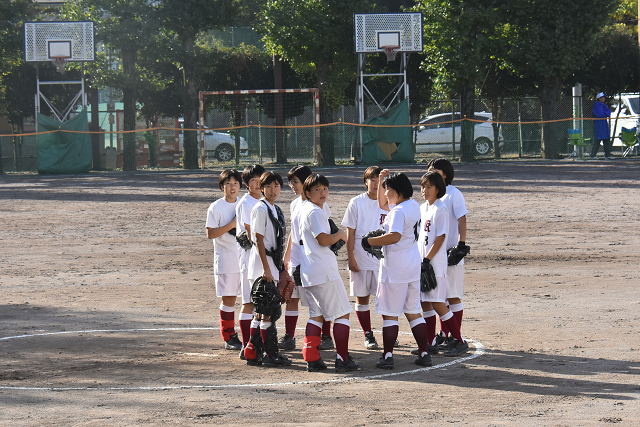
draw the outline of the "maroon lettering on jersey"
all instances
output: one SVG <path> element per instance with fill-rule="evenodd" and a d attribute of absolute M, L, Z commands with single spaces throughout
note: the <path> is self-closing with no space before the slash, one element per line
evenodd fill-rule
<path fill-rule="evenodd" d="M 430 227 L 431 223 L 430 220 L 426 220 L 424 225 L 424 229 L 425 231 L 430 232 Z"/>
<path fill-rule="evenodd" d="M 387 214 L 382 213 L 384 214 L 380 214 L 380 225 L 383 225 L 385 219 L 387 215 Z"/>

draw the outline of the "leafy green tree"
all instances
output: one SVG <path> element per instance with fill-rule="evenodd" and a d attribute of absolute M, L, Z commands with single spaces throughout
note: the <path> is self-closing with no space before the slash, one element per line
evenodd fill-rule
<path fill-rule="evenodd" d="M 159 24 L 157 10 L 157 2 L 150 2 L 146 0 L 72 0 L 66 4 L 62 11 L 67 19 L 73 20 L 92 19 L 95 23 L 96 41 L 102 42 L 111 52 L 116 52 L 120 60 L 120 66 L 114 69 L 110 64 L 100 70 L 94 70 L 103 76 L 102 80 L 105 84 L 122 90 L 124 111 L 123 126 L 124 131 L 134 131 L 136 127 L 136 118 L 137 114 L 136 105 L 138 97 L 137 93 L 147 86 L 148 80 L 145 80 L 137 65 L 139 52 L 152 44 L 155 37 L 158 33 Z M 123 136 L 123 170 L 128 171 L 136 170 L 136 136 L 134 132 L 126 132 Z"/>
<path fill-rule="evenodd" d="M 0 111 L 8 115 L 12 124 L 21 128 L 24 117 L 33 115 L 33 94 L 35 90 L 35 72 L 31 73 L 33 67 L 24 65 L 24 46 L 23 23 L 33 18 L 35 13 L 35 9 L 31 0 L 0 0 Z M 32 84 L 34 88 L 32 92 L 25 92 L 26 86 L 17 83 L 26 79 L 26 75 L 33 77 Z M 7 91 L 14 93 L 21 90 L 22 93 L 18 96 L 7 95 Z"/>
<path fill-rule="evenodd" d="M 444 95 L 459 96 L 461 101 L 461 117 L 474 117 L 474 110 L 476 85 L 484 78 L 491 67 L 490 59 L 496 50 L 496 45 L 499 41 L 501 32 L 500 19 L 502 0 L 451 1 L 429 0 L 420 0 L 414 9 L 424 13 L 424 34 L 426 59 L 423 66 L 434 75 L 434 90 Z M 461 128 L 461 161 L 473 161 L 474 123 L 463 121 Z"/>
<path fill-rule="evenodd" d="M 509 25 L 505 33 L 510 43 L 507 60 L 513 70 L 524 77 L 535 82 L 538 88 L 542 104 L 543 136 L 543 158 L 558 158 L 565 144 L 564 135 L 560 136 L 551 122 L 556 118 L 556 103 L 563 81 L 583 65 L 592 51 L 598 34 L 607 23 L 618 2 L 614 0 L 585 0 L 578 2 L 571 0 L 541 0 L 534 2 L 526 0 L 513 0 L 505 3 L 502 11 Z"/>
<path fill-rule="evenodd" d="M 344 1 L 340 0 L 268 0 L 261 10 L 261 16 L 258 30 L 264 34 L 268 50 L 272 53 L 291 63 L 295 70 L 301 72 L 312 71 L 315 75 L 315 82 L 320 91 L 320 123 L 331 123 L 333 115 L 332 111 L 349 101 L 345 95 L 349 86 L 355 84 L 356 62 L 353 52 L 353 14 L 367 12 L 373 10 L 373 6 L 365 0 Z M 329 127 L 321 128 L 320 164 L 335 165 L 333 131 Z"/>
<path fill-rule="evenodd" d="M 182 72 L 183 89 L 182 94 L 182 105 L 185 128 L 196 129 L 198 117 L 198 93 L 203 74 L 199 69 L 203 61 L 202 48 L 196 43 L 199 36 L 204 34 L 208 30 L 221 28 L 233 25 L 235 20 L 240 17 L 241 7 L 239 0 L 163 0 L 158 2 L 160 9 L 159 14 L 166 37 L 175 40 L 181 48 L 173 54 L 173 62 Z M 198 154 L 197 135 L 193 133 L 184 133 L 184 152 L 183 163 L 185 169 L 194 169 L 198 167 Z"/>

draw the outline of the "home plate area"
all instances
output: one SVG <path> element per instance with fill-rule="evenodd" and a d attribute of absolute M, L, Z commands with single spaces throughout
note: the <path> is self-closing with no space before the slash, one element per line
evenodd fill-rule
<path fill-rule="evenodd" d="M 69 391 L 74 390 L 156 390 L 198 388 L 228 388 L 237 387 L 284 386 L 377 379 L 401 375 L 413 375 L 424 377 L 430 371 L 469 361 L 485 354 L 482 343 L 468 339 L 471 348 L 468 353 L 456 358 L 433 355 L 433 367 L 417 367 L 413 362 L 416 357 L 409 353 L 416 346 L 411 332 L 400 332 L 398 340 L 400 345 L 394 349 L 395 369 L 387 372 L 374 367 L 381 354 L 381 350 L 364 350 L 362 330 L 351 330 L 350 353 L 361 366 L 359 371 L 340 375 L 333 370 L 335 350 L 321 351 L 321 355 L 330 368 L 326 371 L 318 373 L 307 373 L 299 343 L 296 350 L 284 352 L 293 361 L 292 366 L 283 368 L 250 367 L 238 358 L 238 352 L 225 350 L 217 328 L 197 328 L 169 327 L 160 328 L 77 330 L 73 331 L 51 332 L 39 331 L 29 334 L 0 338 L 0 342 L 6 354 L 12 354 L 8 365 L 0 375 L 2 382 L 0 389 Z M 273 381 L 274 370 L 278 371 L 277 381 Z M 305 333 L 299 327 L 299 334 Z"/>

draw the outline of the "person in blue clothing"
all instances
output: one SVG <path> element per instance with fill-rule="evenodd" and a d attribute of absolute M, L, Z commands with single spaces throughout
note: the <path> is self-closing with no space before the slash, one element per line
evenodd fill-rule
<path fill-rule="evenodd" d="M 605 103 L 605 94 L 601 92 L 597 94 L 593 109 L 593 116 L 602 120 L 594 119 L 594 140 L 591 152 L 591 158 L 597 159 L 597 155 L 601 142 L 604 148 L 605 159 L 609 160 L 613 160 L 611 153 L 611 146 L 609 125 L 607 120 L 611 115 L 611 111 Z"/>

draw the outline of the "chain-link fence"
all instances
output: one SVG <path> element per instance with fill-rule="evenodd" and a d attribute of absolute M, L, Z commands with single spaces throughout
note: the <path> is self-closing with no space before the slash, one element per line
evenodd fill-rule
<path fill-rule="evenodd" d="M 360 127 L 356 124 L 357 112 L 354 106 L 344 106 L 333 111 L 333 125 L 316 126 L 316 108 L 312 94 L 304 93 L 282 102 L 281 123 L 276 118 L 275 107 L 264 98 L 242 97 L 242 108 L 233 107 L 229 97 L 210 103 L 205 110 L 204 153 L 205 167 L 214 168 L 255 163 L 274 163 L 283 159 L 291 163 L 312 163 L 317 160 L 320 143 L 320 132 L 328 133 L 334 145 L 334 159 L 339 163 L 359 160 L 361 156 Z M 477 100 L 475 105 L 473 151 L 476 159 L 541 157 L 544 133 L 549 132 L 558 154 L 570 156 L 574 148 L 568 143 L 568 129 L 581 129 L 584 138 L 593 138 L 592 100 L 568 97 L 558 99 L 556 105 L 556 120 L 543 126 L 540 98 L 505 99 L 491 107 L 488 100 Z M 441 100 L 430 103 L 420 122 L 412 125 L 412 144 L 416 160 L 442 156 L 453 159 L 460 158 L 461 117 L 459 100 Z M 136 144 L 136 168 L 153 168 L 182 167 L 184 134 L 191 132 L 197 136 L 198 147 L 203 146 L 199 129 L 185 129 L 182 120 L 177 118 L 162 118 L 150 128 L 148 122 L 137 121 Z M 0 135 L 0 157 L 3 172 L 26 171 L 37 171 L 37 135 L 31 134 Z M 101 127 L 106 128 L 99 138 L 100 166 L 93 169 L 120 169 L 123 163 L 123 111 L 101 111 Z M 618 135 L 621 125 L 611 119 L 612 134 Z M 614 142 L 614 154 L 617 148 Z"/>

